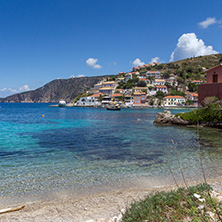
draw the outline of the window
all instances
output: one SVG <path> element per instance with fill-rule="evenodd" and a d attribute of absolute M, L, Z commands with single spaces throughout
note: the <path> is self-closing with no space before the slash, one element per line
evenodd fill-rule
<path fill-rule="evenodd" d="M 213 74 L 213 83 L 217 83 L 218 81 L 218 75 L 217 74 Z"/>

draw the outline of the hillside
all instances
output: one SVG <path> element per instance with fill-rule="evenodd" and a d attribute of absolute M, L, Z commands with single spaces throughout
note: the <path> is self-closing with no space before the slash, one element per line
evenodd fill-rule
<path fill-rule="evenodd" d="M 197 79 L 201 79 L 205 80 L 205 74 L 202 70 L 207 69 L 217 65 L 222 62 L 222 54 L 215 54 L 213 55 L 201 56 L 189 58 L 182 60 L 177 61 L 175 62 L 167 63 L 163 63 L 158 65 L 147 67 L 140 69 L 140 73 L 147 72 L 148 70 L 155 71 L 159 71 L 165 75 L 166 77 L 170 74 L 174 74 L 184 79 L 184 80 L 188 79 L 192 80 Z"/>
<path fill-rule="evenodd" d="M 64 99 L 68 102 L 72 101 L 78 94 L 82 93 L 88 89 L 92 87 L 107 76 L 98 76 L 96 77 L 83 77 L 79 78 L 61 79 L 54 80 L 39 88 L 35 90 L 30 91 L 12 95 L 7 97 L 2 100 L 2 102 L 9 103 L 31 102 L 38 103 L 57 103 L 60 99 Z"/>

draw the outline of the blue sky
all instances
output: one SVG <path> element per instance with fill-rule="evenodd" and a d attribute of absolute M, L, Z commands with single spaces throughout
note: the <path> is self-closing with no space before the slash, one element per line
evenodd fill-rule
<path fill-rule="evenodd" d="M 0 7 L 0 72 L 1 76 L 0 87 L 0 97 L 4 97 L 10 94 L 31 89 L 35 89 L 57 78 L 67 78 L 80 75 L 91 76 L 117 73 L 130 71 L 134 65 L 148 63 L 153 59 L 162 62 L 167 62 L 193 56 L 222 52 L 222 16 L 221 12 L 222 4 L 221 0 L 204 1 L 192 0 L 169 1 L 165 0 L 154 1 L 148 0 L 43 0 L 2 0 Z"/>

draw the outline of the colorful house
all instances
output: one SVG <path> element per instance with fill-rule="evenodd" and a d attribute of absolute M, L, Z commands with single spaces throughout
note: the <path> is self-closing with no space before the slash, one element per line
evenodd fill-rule
<path fill-rule="evenodd" d="M 186 101 L 186 99 L 184 97 L 180 96 L 167 96 L 163 98 L 163 105 L 165 106 L 169 106 L 173 107 L 174 106 L 178 106 L 183 105 Z"/>
<path fill-rule="evenodd" d="M 216 66 L 209 69 L 205 71 L 207 75 L 206 82 L 207 83 L 198 85 L 198 102 L 201 104 L 206 97 L 215 96 L 219 98 L 220 99 L 222 99 L 222 64 L 220 64 Z"/>
<path fill-rule="evenodd" d="M 135 92 L 134 95 L 134 105 L 138 106 L 143 105 L 145 105 L 146 99 L 146 93 L 144 92 Z"/>

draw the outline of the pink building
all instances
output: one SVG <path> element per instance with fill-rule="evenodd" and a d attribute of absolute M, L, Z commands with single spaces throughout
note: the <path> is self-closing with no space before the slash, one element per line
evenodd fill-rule
<path fill-rule="evenodd" d="M 134 105 L 145 105 L 146 99 L 146 93 L 144 92 L 135 92 L 134 95 Z"/>
<path fill-rule="evenodd" d="M 222 64 L 220 64 L 216 66 L 205 71 L 207 75 L 207 82 L 206 84 L 202 84 L 198 86 L 198 102 L 201 103 L 204 99 L 205 98 L 211 96 L 215 96 L 219 98 L 220 99 L 222 99 Z"/>

